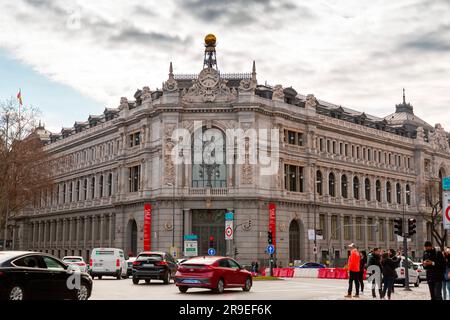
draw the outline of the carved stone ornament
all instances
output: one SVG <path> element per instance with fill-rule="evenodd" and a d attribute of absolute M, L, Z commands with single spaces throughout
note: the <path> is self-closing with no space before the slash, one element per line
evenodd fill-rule
<path fill-rule="evenodd" d="M 175 184 L 175 168 L 172 157 L 172 150 L 174 146 L 174 142 L 172 140 L 172 132 L 174 131 L 175 125 L 167 125 L 164 130 L 164 142 L 165 140 L 164 149 L 164 164 L 165 168 L 164 173 L 164 185 Z"/>
<path fill-rule="evenodd" d="M 188 102 L 194 103 L 211 102 L 228 102 L 232 101 L 236 99 L 236 95 L 234 95 L 229 87 L 227 87 L 227 81 L 221 78 L 217 70 L 210 68 L 204 68 L 200 73 L 197 80 L 193 80 L 193 85 L 189 88 L 188 92 L 183 96 L 183 101 Z"/>
<path fill-rule="evenodd" d="M 434 147 L 443 151 L 449 151 L 449 144 L 447 134 L 441 125 L 439 123 L 435 125 L 435 130 L 432 134 L 433 137 Z"/>
<path fill-rule="evenodd" d="M 306 100 L 305 107 L 307 109 L 314 109 L 317 105 L 317 100 L 313 94 L 309 94 L 306 96 Z"/>
<path fill-rule="evenodd" d="M 239 91 L 242 92 L 249 92 L 254 91 L 256 87 L 256 83 L 250 79 L 244 79 L 240 81 L 239 86 Z"/>
<path fill-rule="evenodd" d="M 145 100 L 151 98 L 151 92 L 149 87 L 147 85 L 145 88 L 144 86 L 141 94 L 141 98 L 143 102 Z"/>
<path fill-rule="evenodd" d="M 171 231 L 173 230 L 173 226 L 171 222 L 170 223 L 169 221 L 165 223 L 164 226 L 164 230 L 167 231 Z"/>
<path fill-rule="evenodd" d="M 178 90 L 178 84 L 176 80 L 172 78 L 170 78 L 165 82 L 164 82 L 163 86 L 163 90 L 167 92 L 173 92 Z"/>
<path fill-rule="evenodd" d="M 272 100 L 283 101 L 284 101 L 284 94 L 283 89 L 281 85 L 275 85 L 274 90 L 273 88 L 273 93 Z"/>
<path fill-rule="evenodd" d="M 416 139 L 418 139 L 420 141 L 424 141 L 424 138 L 425 136 L 423 127 L 418 127 L 416 133 Z"/>
<path fill-rule="evenodd" d="M 121 110 L 125 108 L 128 108 L 129 107 L 128 100 L 126 97 L 121 97 L 120 101 L 119 110 Z"/>
<path fill-rule="evenodd" d="M 284 232 L 287 230 L 286 224 L 285 223 L 281 223 L 279 226 L 279 231 Z"/>

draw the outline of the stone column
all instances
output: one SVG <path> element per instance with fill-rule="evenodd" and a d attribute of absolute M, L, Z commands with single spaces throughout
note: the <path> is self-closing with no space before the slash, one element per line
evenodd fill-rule
<path fill-rule="evenodd" d="M 50 247 L 54 247 L 55 244 L 53 234 L 54 225 L 56 222 L 56 220 L 50 220 L 50 236 L 49 243 Z"/>
<path fill-rule="evenodd" d="M 91 246 L 94 247 L 95 245 L 95 240 L 96 242 L 95 235 L 95 216 L 92 216 L 91 219 Z"/>
<path fill-rule="evenodd" d="M 37 222 L 38 232 L 38 241 L 37 239 L 38 243 L 38 247 L 40 250 L 42 246 L 41 239 L 41 228 L 42 222 L 40 221 Z"/>
<path fill-rule="evenodd" d="M 112 240 L 114 224 L 113 223 L 113 214 L 109 213 L 111 214 L 108 214 L 109 218 L 109 246 L 112 247 Z"/>
<path fill-rule="evenodd" d="M 100 244 L 99 244 L 101 248 L 103 245 L 103 237 L 104 221 L 104 216 L 102 213 L 100 216 Z"/>
<path fill-rule="evenodd" d="M 79 217 L 75 217 L 74 221 L 75 233 L 74 241 L 75 245 L 75 248 L 78 248 L 79 246 L 79 223 L 80 219 Z"/>
<path fill-rule="evenodd" d="M 368 239 L 369 237 L 368 232 L 368 228 L 367 226 L 368 222 L 368 218 L 365 216 L 363 216 L 362 219 L 362 223 L 364 226 L 363 230 L 365 230 L 365 232 L 363 232 L 364 242 L 364 246 L 366 250 L 368 247 Z"/>
<path fill-rule="evenodd" d="M 87 247 L 87 227 L 88 217 L 86 216 L 84 216 L 84 235 L 83 233 L 84 239 L 83 239 L 84 241 L 84 251 Z"/>
<path fill-rule="evenodd" d="M 61 220 L 55 220 L 55 243 L 58 248 L 60 245 L 60 241 L 59 243 L 60 239 L 59 234 L 60 234 L 59 225 Z"/>
<path fill-rule="evenodd" d="M 69 231 L 69 236 L 68 247 L 73 247 L 72 238 L 73 234 L 72 233 L 73 223 L 73 219 L 74 218 L 70 217 L 68 223 L 69 229 L 68 227 Z"/>

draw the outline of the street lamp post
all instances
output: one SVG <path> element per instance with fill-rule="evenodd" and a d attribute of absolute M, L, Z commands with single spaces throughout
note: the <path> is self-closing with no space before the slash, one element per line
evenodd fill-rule
<path fill-rule="evenodd" d="M 172 248 L 174 248 L 175 244 L 175 182 L 173 183 L 168 183 L 167 185 L 172 187 Z"/>
<path fill-rule="evenodd" d="M 314 252 L 315 262 L 316 264 L 318 259 L 317 240 L 317 227 L 316 206 L 316 193 L 317 185 L 323 181 L 321 181 L 315 180 L 314 189 Z"/>

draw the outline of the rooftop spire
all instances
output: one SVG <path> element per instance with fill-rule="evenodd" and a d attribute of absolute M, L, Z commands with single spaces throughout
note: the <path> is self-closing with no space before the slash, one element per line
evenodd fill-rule
<path fill-rule="evenodd" d="M 252 74 L 252 81 L 256 82 L 256 67 L 255 60 L 253 61 Z"/>
<path fill-rule="evenodd" d="M 413 107 L 410 103 L 406 103 L 405 87 L 404 89 L 403 87 L 403 102 L 400 104 L 396 105 L 396 113 L 406 112 L 407 113 L 413 114 Z"/>
<path fill-rule="evenodd" d="M 169 71 L 169 79 L 173 79 L 174 75 L 173 74 L 173 69 L 172 62 L 170 62 Z"/>
<path fill-rule="evenodd" d="M 403 104 L 406 104 L 405 93 L 405 88 L 403 88 Z"/>

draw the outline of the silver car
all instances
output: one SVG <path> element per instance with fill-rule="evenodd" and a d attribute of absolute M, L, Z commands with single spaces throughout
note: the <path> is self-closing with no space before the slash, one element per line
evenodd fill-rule
<path fill-rule="evenodd" d="M 426 281 L 426 271 L 423 266 L 423 264 L 418 262 L 414 262 L 414 264 L 413 268 L 418 272 L 420 281 Z"/>

